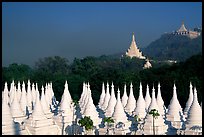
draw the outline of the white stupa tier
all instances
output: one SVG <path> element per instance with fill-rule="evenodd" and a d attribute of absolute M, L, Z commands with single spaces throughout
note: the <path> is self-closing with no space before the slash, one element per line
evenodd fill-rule
<path fill-rule="evenodd" d="M 20 82 L 18 82 L 18 85 L 16 93 L 17 97 L 17 99 L 20 103 L 21 93 L 22 93 L 21 90 Z"/>
<path fill-rule="evenodd" d="M 71 101 L 69 95 L 70 95 L 69 93 L 67 80 L 65 83 L 63 96 L 62 96 L 59 109 L 58 115 L 53 117 L 54 121 L 56 121 L 57 124 L 62 130 L 63 126 L 65 127 L 72 124 L 73 118 L 73 113 L 75 112 L 73 112 L 71 107 L 74 107 L 72 106 L 71 105 Z"/>
<path fill-rule="evenodd" d="M 30 113 L 32 113 L 32 107 L 33 101 L 31 89 L 31 85 L 30 80 L 28 80 L 27 89 L 27 97 L 26 95 L 27 99 L 27 103 L 28 111 Z"/>
<path fill-rule="evenodd" d="M 193 101 L 188 113 L 188 116 L 186 121 L 186 125 L 185 134 L 188 135 L 192 135 L 196 133 L 197 132 L 201 132 L 202 134 L 202 110 L 198 102 L 197 95 L 197 91 L 195 87 L 194 86 L 194 90 Z"/>
<path fill-rule="evenodd" d="M 152 115 L 149 114 L 149 112 L 153 109 L 159 110 L 155 96 L 155 90 L 153 85 L 152 93 L 152 97 L 150 105 L 148 109 L 148 113 L 147 114 L 144 121 L 145 121 L 144 126 L 144 135 L 153 135 L 153 120 Z M 161 115 L 159 115 L 155 120 L 154 118 L 155 130 L 155 134 L 158 135 L 162 135 L 166 134 L 168 126 L 165 124 L 163 119 Z"/>
<path fill-rule="evenodd" d="M 96 108 L 94 104 L 93 105 L 93 100 L 91 94 L 90 86 L 88 83 L 88 92 L 87 97 L 88 95 L 88 101 L 85 107 L 84 111 L 83 116 L 90 116 L 90 117 L 93 121 L 93 125 L 97 127 L 95 128 L 99 128 L 99 124 L 100 124 L 102 120 L 103 119 L 99 118 L 98 111 L 97 113 Z"/>
<path fill-rule="evenodd" d="M 145 107 L 146 111 L 148 111 L 149 106 L 151 102 L 151 98 L 149 92 L 149 88 L 148 83 L 146 89 L 145 103 Z"/>
<path fill-rule="evenodd" d="M 115 95 L 114 86 L 112 82 L 111 89 L 111 95 L 109 100 L 108 105 L 105 111 L 105 116 L 107 117 L 111 117 L 113 113 L 115 105 L 116 105 L 116 99 Z"/>
<path fill-rule="evenodd" d="M 171 127 L 174 128 L 178 129 L 182 128 L 183 120 L 183 115 L 179 102 L 177 98 L 176 87 L 174 83 L 173 92 L 173 96 L 168 107 L 168 111 L 166 117 L 167 117 L 167 121 L 170 121 L 171 123 Z"/>
<path fill-rule="evenodd" d="M 43 111 L 47 118 L 52 118 L 54 114 L 51 112 L 50 107 L 46 100 L 44 91 L 44 87 L 42 85 L 41 92 L 42 90 L 41 95 L 41 102 L 40 100 Z"/>
<path fill-rule="evenodd" d="M 35 85 L 36 84 L 32 83 L 31 94 L 32 92 L 32 101 L 33 103 L 32 106 L 33 104 L 32 109 L 33 111 L 34 107 L 36 100 L 36 94 Z"/>
<path fill-rule="evenodd" d="M 130 87 L 130 92 L 127 103 L 125 107 L 125 111 L 130 115 L 132 115 L 132 113 L 134 110 L 136 106 L 136 102 L 135 98 L 133 94 L 133 86 L 131 82 Z"/>
<path fill-rule="evenodd" d="M 166 108 L 164 104 L 164 102 L 161 95 L 161 87 L 159 82 L 158 85 L 158 89 L 157 98 L 156 98 L 159 109 L 160 114 L 164 117 L 165 117 L 166 112 Z"/>
<path fill-rule="evenodd" d="M 27 117 L 22 109 L 17 97 L 17 94 L 15 90 L 15 86 L 13 91 L 12 91 L 14 95 L 12 104 L 11 105 L 11 110 L 12 116 L 14 119 L 14 121 L 20 123 L 27 118 Z"/>
<path fill-rule="evenodd" d="M 106 108 L 107 108 L 110 97 L 109 89 L 109 85 L 107 81 L 106 92 L 105 96 L 104 101 L 101 108 L 104 112 Z"/>
<path fill-rule="evenodd" d="M 137 101 L 136 106 L 134 110 L 134 115 L 140 116 L 139 117 L 140 119 L 144 119 L 146 115 L 146 109 L 145 111 L 146 104 L 145 99 L 144 101 L 142 90 L 142 85 L 140 81 L 140 87 L 139 96 Z"/>
<path fill-rule="evenodd" d="M 136 44 L 135 40 L 134 33 L 133 33 L 131 45 L 130 46 L 126 53 L 126 56 L 129 56 L 130 58 L 135 57 L 141 59 L 145 59 L 145 58 L 142 54 L 142 52 L 140 52 Z"/>
<path fill-rule="evenodd" d="M 184 114 L 186 118 L 188 116 L 188 112 L 193 101 L 193 88 L 191 82 L 190 83 L 190 88 L 189 97 L 186 103 L 185 109 L 184 110 Z"/>
<path fill-rule="evenodd" d="M 24 115 L 28 115 L 28 110 L 27 99 L 25 87 L 25 83 L 23 81 L 22 87 L 22 91 L 20 101 L 20 105 L 22 110 L 24 114 Z"/>
<path fill-rule="evenodd" d="M 12 116 L 8 103 L 8 90 L 7 83 L 5 83 L 4 92 L 2 92 L 4 97 L 3 96 L 2 105 L 2 111 L 3 109 L 2 114 L 2 135 L 15 135 L 15 124 L 13 120 Z"/>
<path fill-rule="evenodd" d="M 14 79 L 10 85 L 9 98 L 9 105 L 11 105 L 13 101 L 14 97 L 14 92 L 12 91 L 16 90 L 13 88 L 15 88 Z"/>
<path fill-rule="evenodd" d="M 39 94 L 39 92 L 37 92 L 36 98 L 36 102 L 35 107 L 31 116 L 26 120 L 25 121 L 25 129 L 30 133 L 28 134 L 35 135 L 56 135 L 60 134 L 60 129 L 51 118 L 47 118 L 44 113 L 43 110 L 40 99 Z"/>
<path fill-rule="evenodd" d="M 101 93 L 98 105 L 98 106 L 100 109 L 104 101 L 105 95 L 105 86 L 103 82 L 102 87 L 102 93 Z"/>
<path fill-rule="evenodd" d="M 126 103 L 127 105 L 128 98 L 126 90 L 126 83 L 124 86 L 124 92 L 122 98 L 122 104 L 125 109 Z"/>
<path fill-rule="evenodd" d="M 129 128 L 131 124 L 130 121 L 127 120 L 127 116 L 126 115 L 123 107 L 122 104 L 120 97 L 120 92 L 118 88 L 117 95 L 117 100 L 116 104 L 114 108 L 114 111 L 112 117 L 114 121 L 115 126 L 116 125 L 120 122 L 122 122 L 124 125 L 124 131 L 125 129 L 127 133 L 128 132 L 128 128 Z"/>

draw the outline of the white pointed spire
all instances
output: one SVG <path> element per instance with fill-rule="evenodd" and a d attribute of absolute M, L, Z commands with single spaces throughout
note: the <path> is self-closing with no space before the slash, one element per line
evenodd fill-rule
<path fill-rule="evenodd" d="M 102 107 L 102 110 L 105 110 L 107 108 L 110 97 L 109 89 L 109 85 L 107 81 L 106 90 L 106 92 L 104 100 Z"/>
<path fill-rule="evenodd" d="M 159 82 L 158 85 L 158 89 L 157 98 L 157 102 L 159 109 L 160 114 L 163 116 L 164 116 L 166 111 L 166 106 L 165 108 L 164 102 L 161 95 L 161 87 Z"/>
<path fill-rule="evenodd" d="M 186 106 L 184 110 L 184 113 L 186 117 L 187 115 L 187 114 L 193 101 L 193 88 L 191 82 L 190 83 L 190 87 L 189 85 L 190 89 L 189 96 L 187 103 L 186 101 Z"/>
<path fill-rule="evenodd" d="M 8 90 L 8 86 L 6 81 L 5 83 L 4 90 L 2 93 L 3 93 L 2 96 L 3 94 L 3 99 L 8 105 L 9 101 Z"/>
<path fill-rule="evenodd" d="M 24 113 L 21 108 L 21 106 L 17 98 L 17 94 L 15 90 L 13 90 L 14 97 L 13 101 L 11 105 L 11 109 L 12 117 L 13 117 L 15 122 L 17 122 L 21 123 L 26 117 Z"/>
<path fill-rule="evenodd" d="M 152 93 L 152 97 L 150 105 L 148 109 L 148 112 L 144 120 L 145 121 L 144 126 L 144 134 L 147 135 L 153 135 L 153 122 L 152 115 L 149 114 L 149 113 L 152 109 L 156 109 L 158 111 L 159 115 L 160 113 L 159 112 L 158 105 L 155 97 L 155 93 L 154 84 L 153 86 Z M 159 116 L 154 120 L 155 124 L 154 122 L 155 126 L 155 131 L 156 135 L 164 135 L 166 133 L 168 126 L 166 125 L 165 124 L 163 119 L 161 115 L 160 114 Z"/>
<path fill-rule="evenodd" d="M 7 88 L 7 83 L 6 81 L 3 94 L 4 98 L 2 102 L 2 111 L 3 109 L 2 114 L 2 135 L 15 135 L 15 132 L 14 123 L 10 109 L 8 103 L 7 96 L 8 98 L 8 94 L 7 90 L 9 90 L 5 88 Z"/>
<path fill-rule="evenodd" d="M 128 98 L 126 90 L 126 83 L 124 86 L 124 92 L 122 98 L 122 102 L 124 109 L 127 103 L 128 99 Z"/>
<path fill-rule="evenodd" d="M 114 112 L 113 112 L 112 116 L 115 122 L 116 125 L 119 121 L 120 122 L 126 123 L 127 122 L 127 118 L 121 102 L 120 95 L 120 91 L 118 87 L 117 94 L 117 100 L 116 104 L 114 108 Z"/>
<path fill-rule="evenodd" d="M 133 94 L 133 86 L 131 82 L 130 87 L 130 92 L 127 103 L 125 107 L 125 111 L 129 114 L 132 115 L 132 111 L 133 113 L 135 106 L 136 108 L 136 102 L 135 98 Z"/>
<path fill-rule="evenodd" d="M 146 91 L 145 102 L 145 107 L 147 111 L 149 107 L 149 106 L 151 102 L 151 98 L 149 92 L 149 87 L 147 83 Z"/>
<path fill-rule="evenodd" d="M 168 111 L 166 116 L 168 121 L 172 122 L 171 123 L 171 126 L 175 128 L 177 128 L 177 129 L 182 127 L 183 119 L 183 113 L 179 102 L 177 98 L 176 87 L 174 82 L 173 92 L 173 96 L 168 107 Z"/>
<path fill-rule="evenodd" d="M 141 119 L 145 118 L 146 114 L 146 110 L 145 109 L 146 105 L 145 101 L 143 97 L 142 89 L 142 85 L 140 81 L 140 89 L 139 96 L 137 101 L 136 106 L 134 110 L 134 114 L 139 116 Z"/>
<path fill-rule="evenodd" d="M 32 109 L 34 109 L 34 107 L 36 100 L 36 94 L 35 85 L 36 84 L 32 83 L 31 94 L 32 92 L 32 99 L 33 105 Z"/>
<path fill-rule="evenodd" d="M 28 116 L 27 110 L 28 112 L 27 98 L 26 93 L 24 80 L 22 86 L 22 91 L 20 101 L 21 108 L 26 116 L 27 114 Z"/>
<path fill-rule="evenodd" d="M 188 116 L 186 122 L 186 130 L 189 130 L 191 127 L 196 126 L 202 127 L 202 110 L 198 102 L 197 96 L 197 92 L 196 87 L 194 87 L 194 91 L 193 100 L 191 107 L 190 107 Z"/>
<path fill-rule="evenodd" d="M 113 83 L 112 82 L 111 89 L 111 95 L 109 100 L 108 105 L 105 111 L 106 113 L 105 112 L 106 117 L 108 117 L 112 116 L 112 112 L 113 113 L 116 102 L 115 94 L 114 87 Z"/>
<path fill-rule="evenodd" d="M 103 104 L 105 96 L 105 88 L 104 83 L 103 81 L 102 88 L 102 92 L 100 96 L 99 104 L 98 105 L 100 109 L 102 105 Z"/>
<path fill-rule="evenodd" d="M 16 91 L 17 94 L 16 94 L 18 101 L 20 101 L 21 95 L 21 90 L 20 81 L 18 81 L 17 93 Z"/>
<path fill-rule="evenodd" d="M 30 84 L 30 80 L 28 80 L 27 89 L 27 103 L 29 112 L 32 112 L 32 105 L 33 101 L 31 89 Z"/>
<path fill-rule="evenodd" d="M 51 113 L 51 109 L 50 111 L 49 106 L 46 100 L 44 90 L 43 84 L 41 90 L 42 91 L 41 94 L 41 101 L 40 99 L 41 104 L 44 114 Z"/>

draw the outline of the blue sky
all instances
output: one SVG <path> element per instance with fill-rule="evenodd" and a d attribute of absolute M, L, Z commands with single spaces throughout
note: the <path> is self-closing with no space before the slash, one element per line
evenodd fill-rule
<path fill-rule="evenodd" d="M 138 47 L 145 47 L 153 41 L 160 37 L 165 32 L 171 32 L 179 28 L 183 20 L 187 29 L 192 29 L 195 27 L 200 27 L 202 24 L 202 2 L 120 2 L 52 2 L 34 2 L 36 3 L 30 2 L 2 2 L 2 8 L 2 65 L 5 66 L 14 62 L 26 64 L 33 66 L 34 62 L 40 58 L 57 55 L 63 57 L 65 57 L 71 61 L 74 57 L 81 58 L 87 56 L 99 56 L 103 54 L 109 55 L 126 51 L 130 47 L 132 31 L 134 32 Z"/>

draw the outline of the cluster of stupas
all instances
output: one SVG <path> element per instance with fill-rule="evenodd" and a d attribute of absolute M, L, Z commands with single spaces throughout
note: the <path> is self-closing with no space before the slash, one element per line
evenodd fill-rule
<path fill-rule="evenodd" d="M 38 89 L 38 84 L 31 83 L 28 79 L 27 83 L 22 82 L 22 86 L 18 81 L 17 88 L 13 80 L 10 86 L 10 91 L 6 82 L 2 94 L 2 135 L 46 135 L 44 134 L 52 135 L 70 135 L 77 134 L 75 129 L 73 128 L 73 124 L 78 125 L 78 120 L 85 116 L 89 116 L 93 120 L 94 132 L 91 134 L 96 134 L 105 135 L 107 130 L 110 127 L 104 126 L 103 118 L 107 117 L 111 117 L 114 121 L 112 134 L 122 134 L 153 135 L 154 133 L 157 135 L 174 135 L 178 134 L 189 135 L 202 135 L 202 108 L 198 101 L 196 88 L 190 83 L 189 97 L 186 103 L 185 109 L 182 108 L 177 97 L 176 85 L 173 86 L 173 96 L 167 109 L 162 98 L 162 92 L 160 84 L 159 82 L 158 84 L 157 97 L 156 95 L 154 85 L 151 93 L 148 84 L 146 86 L 146 96 L 143 95 L 142 83 L 140 81 L 139 92 L 139 96 L 135 98 L 132 82 L 130 85 L 130 91 L 126 92 L 126 84 L 124 85 L 123 96 L 118 87 L 117 89 L 112 82 L 110 88 L 108 81 L 105 88 L 105 83 L 102 83 L 102 91 L 97 105 L 95 106 L 93 102 L 91 89 L 89 83 L 83 83 L 83 90 L 78 103 L 77 108 L 74 103 L 69 90 L 67 81 L 65 82 L 64 91 L 60 102 L 56 101 L 52 87 L 52 83 L 48 83 L 44 86 L 41 87 L 41 93 Z M 156 109 L 159 114 L 154 120 L 151 114 L 148 113 L 153 109 Z M 138 116 L 140 120 L 136 126 L 133 126 L 134 121 L 133 116 Z M 86 129 L 80 128 L 78 134 L 84 134 Z"/>

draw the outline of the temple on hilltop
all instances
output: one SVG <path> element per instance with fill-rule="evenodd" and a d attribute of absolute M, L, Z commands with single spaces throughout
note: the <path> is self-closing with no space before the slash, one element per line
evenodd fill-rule
<path fill-rule="evenodd" d="M 174 35 L 180 35 L 187 36 L 192 39 L 194 38 L 198 38 L 196 37 L 200 36 L 201 33 L 196 31 L 187 30 L 184 24 L 184 22 L 182 22 L 182 24 L 180 28 L 176 31 L 173 32 Z"/>
<path fill-rule="evenodd" d="M 135 57 L 141 59 L 145 59 L 145 56 L 142 55 L 142 52 L 139 51 L 139 49 L 136 44 L 134 34 L 133 32 L 132 41 L 130 47 L 127 51 L 126 54 L 126 56 L 129 56 L 130 58 Z"/>

